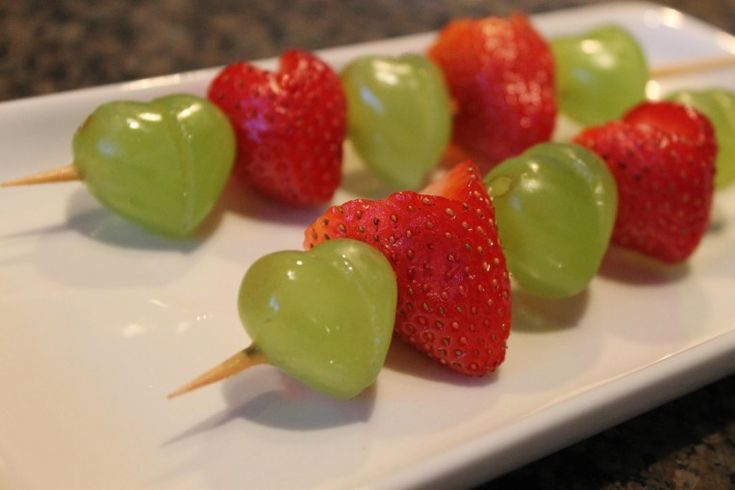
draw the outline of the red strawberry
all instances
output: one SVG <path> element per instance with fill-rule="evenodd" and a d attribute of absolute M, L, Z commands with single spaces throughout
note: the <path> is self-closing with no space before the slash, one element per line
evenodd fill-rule
<path fill-rule="evenodd" d="M 276 72 L 267 72 L 245 62 L 232 64 L 224 68 L 209 86 L 208 97 L 229 116 L 237 134 L 238 151 L 234 172 L 261 192 L 278 200 L 297 205 L 314 205 L 329 201 L 341 180 L 342 145 L 346 130 L 346 102 L 339 78 L 333 70 L 312 54 L 294 50 L 284 53 L 280 60 L 280 69 Z"/>
<path fill-rule="evenodd" d="M 622 120 L 586 130 L 576 137 L 575 141 L 597 153 L 606 161 L 616 179 L 619 195 L 619 208 L 612 241 L 666 262 L 678 262 L 686 260 L 696 248 L 707 228 L 713 195 L 714 161 L 716 154 L 716 144 L 712 126 L 706 118 L 692 109 L 670 102 L 645 102 L 632 109 Z"/>
<path fill-rule="evenodd" d="M 554 94 L 554 68 L 552 54 L 546 41 L 536 32 L 523 15 L 515 15 L 507 19 L 489 17 L 477 20 L 464 19 L 451 22 L 441 32 L 436 42 L 429 50 L 429 56 L 442 67 L 457 108 L 454 120 L 454 142 L 466 151 L 492 165 L 521 152 L 534 144 L 549 140 L 554 127 L 556 114 Z"/>
<path fill-rule="evenodd" d="M 325 240 L 340 238 L 357 239 L 374 246 L 389 259 L 396 273 L 398 288 L 398 298 L 395 331 L 397 335 L 442 364 L 463 374 L 479 376 L 493 370 L 503 361 L 511 322 L 511 303 L 509 277 L 504 256 L 499 245 L 494 219 L 494 211 L 476 167 L 469 162 L 457 166 L 449 172 L 442 183 L 428 188 L 441 194 L 431 195 L 407 191 L 396 193 L 381 201 L 357 199 L 329 209 L 306 230 L 304 246 L 310 248 Z"/>

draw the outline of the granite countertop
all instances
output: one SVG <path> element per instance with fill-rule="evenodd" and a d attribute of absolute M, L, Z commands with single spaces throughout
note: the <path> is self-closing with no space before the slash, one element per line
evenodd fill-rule
<path fill-rule="evenodd" d="M 50 1 L 16 0 L 0 3 L 0 100 L 10 99 L 221 65 L 236 59 L 253 59 L 274 56 L 290 47 L 313 49 L 432 30 L 459 16 L 505 15 L 517 9 L 532 13 L 591 3 L 573 0 L 522 0 L 518 1 L 438 0 L 373 1 L 347 0 L 340 3 L 314 0 L 232 1 L 165 0 L 150 3 L 139 0 L 112 0 L 104 2 L 73 0 Z M 731 376 L 486 484 L 488 488 L 597 488 L 620 489 L 653 488 L 735 488 L 735 376 Z M 666 3 L 735 34 L 735 0 L 683 0 Z"/>

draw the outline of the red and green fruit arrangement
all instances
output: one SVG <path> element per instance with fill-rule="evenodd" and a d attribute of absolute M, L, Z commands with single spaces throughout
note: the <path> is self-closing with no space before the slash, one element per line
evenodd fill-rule
<path fill-rule="evenodd" d="M 544 40 L 525 16 L 450 21 L 424 55 L 368 56 L 353 60 L 338 73 L 312 53 L 296 50 L 285 52 L 276 71 L 267 71 L 245 61 L 228 65 L 211 81 L 206 98 L 175 94 L 146 103 L 112 102 L 102 105 L 87 118 L 74 135 L 72 166 L 8 183 L 4 186 L 81 178 L 97 198 L 110 209 L 153 232 L 172 237 L 191 236 L 212 209 L 231 173 L 255 192 L 292 206 L 322 207 L 322 213 L 304 232 L 303 251 L 284 251 L 266 255 L 250 266 L 240 286 L 239 313 L 253 344 L 170 395 L 174 396 L 260 363 L 269 362 L 314 389 L 338 398 L 353 398 L 376 380 L 394 335 L 455 373 L 478 377 L 495 370 L 505 358 L 512 317 L 512 281 L 529 294 L 561 299 L 583 291 L 597 272 L 611 242 L 665 263 L 679 263 L 691 256 L 707 230 L 714 191 L 735 181 L 735 94 L 721 89 L 675 92 L 664 102 L 645 102 L 645 86 L 651 76 L 642 49 L 621 27 L 605 26 L 575 35 Z M 326 208 L 341 182 L 344 141 L 348 140 L 364 164 L 396 191 L 382 199 L 356 199 Z M 587 127 L 569 142 L 550 142 L 559 111 Z M 449 166 L 451 152 L 464 156 L 461 162 Z"/>

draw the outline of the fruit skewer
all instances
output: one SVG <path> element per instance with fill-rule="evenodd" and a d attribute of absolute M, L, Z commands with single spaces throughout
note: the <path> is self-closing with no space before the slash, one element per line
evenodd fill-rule
<path fill-rule="evenodd" d="M 442 91 L 441 81 L 427 73 L 420 77 L 416 65 L 423 57 L 414 54 L 410 64 L 405 57 L 363 57 L 349 63 L 342 71 L 342 81 L 348 96 L 349 139 L 364 163 L 388 183 L 414 189 L 442 156 L 442 146 L 434 143 L 448 140 L 448 125 L 455 146 L 464 152 L 457 162 L 468 156 L 486 170 L 503 160 L 549 139 L 556 121 L 557 109 L 574 109 L 579 106 L 592 116 L 585 126 L 622 116 L 624 111 L 645 99 L 645 86 L 652 76 L 661 77 L 735 66 L 735 56 L 690 61 L 682 64 L 664 66 L 649 72 L 642 50 L 634 38 L 618 27 L 606 27 L 574 37 L 544 40 L 523 15 L 514 15 L 507 19 L 491 18 L 452 21 L 441 31 L 426 53 L 442 70 L 447 87 Z M 444 101 L 451 97 L 451 109 Z"/>
<path fill-rule="evenodd" d="M 635 39 L 622 28 L 615 26 L 602 26 L 577 35 L 559 37 L 550 40 L 550 45 L 555 58 L 557 101 L 561 112 L 582 125 L 589 127 L 620 118 L 634 106 L 645 100 L 647 84 L 650 80 L 674 76 L 735 67 L 735 58 L 732 54 L 706 59 L 698 59 L 649 69 L 641 48 Z M 681 90 L 668 94 L 663 98 L 693 107 L 709 118 L 714 125 L 719 148 L 716 163 L 717 170 L 715 184 L 719 189 L 735 182 L 735 92 L 716 88 L 705 90 Z"/>
<path fill-rule="evenodd" d="M 229 65 L 210 85 L 209 100 L 187 95 L 168 96 L 145 104 L 120 101 L 104 104 L 95 110 L 76 132 L 73 140 L 74 162 L 70 165 L 1 183 L 1 187 L 83 180 L 95 196 L 110 209 L 153 232 L 173 237 L 185 237 L 193 233 L 214 205 L 232 171 L 269 197 L 298 206 L 311 206 L 329 201 L 341 180 L 342 145 L 345 135 L 345 102 L 338 76 L 323 62 L 310 53 L 290 50 L 282 56 L 281 70 L 270 73 L 245 63 Z M 246 86 L 247 100 L 237 91 Z"/>
<path fill-rule="evenodd" d="M 335 99 L 334 95 L 336 82 L 334 74 L 322 63 L 307 53 L 295 52 L 289 52 L 284 55 L 282 62 L 282 69 L 276 73 L 265 73 L 257 69 L 245 64 L 232 65 L 223 70 L 213 82 L 209 92 L 210 98 L 225 106 L 229 106 L 235 112 L 229 115 L 234 122 L 248 112 L 243 105 L 235 103 L 245 95 L 232 94 L 233 87 L 239 85 L 237 81 L 252 79 L 256 81 L 237 89 L 242 92 L 251 93 L 264 80 L 278 84 L 284 84 L 298 92 L 303 92 L 305 87 L 309 87 L 313 90 L 316 83 L 317 93 L 311 97 L 322 101 Z M 600 250 L 581 255 L 589 259 L 588 266 L 575 281 L 571 281 L 565 266 L 561 268 L 561 273 L 556 280 L 548 280 L 550 267 L 546 267 L 546 273 L 540 273 L 541 281 L 531 276 L 538 275 L 537 267 L 541 267 L 542 261 L 533 261 L 533 253 L 526 254 L 524 258 L 516 260 L 514 251 L 529 247 L 518 245 L 511 250 L 510 265 L 515 271 L 516 278 L 527 278 L 521 281 L 525 287 L 536 294 L 557 296 L 573 294 L 577 291 L 584 288 L 596 269 L 601 259 Z M 437 56 L 438 46 L 442 46 L 442 39 L 448 39 L 448 43 L 456 42 L 455 38 L 460 34 L 467 36 L 477 35 L 474 29 L 479 25 L 483 25 L 487 23 L 494 28 L 494 36 L 502 38 L 508 34 L 507 30 L 511 25 L 513 34 L 522 38 L 532 36 L 532 29 L 522 16 L 515 16 L 509 21 L 498 19 L 475 21 L 463 21 L 454 26 L 455 32 L 443 33 L 444 38 L 440 38 L 430 52 Z M 363 59 L 358 61 L 363 64 L 367 64 L 373 70 L 385 70 L 375 72 L 379 78 L 390 78 L 394 82 L 401 79 L 396 74 L 412 73 L 423 69 L 422 77 L 427 80 L 437 77 L 428 73 L 426 66 L 422 66 L 419 57 L 390 60 L 382 59 Z M 552 241 L 556 238 L 559 245 L 558 249 L 561 253 L 554 255 L 555 260 L 548 259 L 552 262 L 558 261 L 562 264 L 571 264 L 569 257 L 563 258 L 565 244 L 571 243 L 568 231 L 565 235 L 561 230 L 556 229 L 562 236 L 556 237 L 546 232 L 547 239 Z M 726 61 L 721 61 L 680 67 L 675 70 L 670 67 L 665 70 L 669 73 L 680 73 L 694 69 L 701 69 L 705 67 L 721 66 Z M 343 83 L 350 87 L 349 79 L 360 78 L 361 64 L 349 65 L 345 72 Z M 271 152 L 269 148 L 274 145 L 279 146 L 272 142 L 265 142 L 266 150 L 259 148 L 248 150 L 252 153 L 265 153 L 273 157 L 277 156 L 277 152 Z M 601 238 L 600 243 L 606 244 L 609 236 L 609 227 L 603 226 L 599 234 Z M 71 178 L 77 173 L 75 165 L 66 169 L 72 171 L 62 174 L 67 178 Z M 621 36 L 620 31 L 608 29 L 603 32 L 607 36 Z M 440 93 L 435 89 L 431 89 L 426 92 L 420 94 L 422 98 L 428 98 L 432 93 L 436 95 Z M 511 220 L 503 218 L 505 214 L 500 212 L 500 220 L 509 223 L 523 223 L 524 220 Z M 47 175 L 31 177 L 29 180 L 37 182 L 47 181 Z M 563 197 L 558 191 L 551 190 L 552 202 Z M 536 263 L 530 270 L 535 272 L 530 274 L 521 272 L 530 263 Z M 529 227 L 532 236 L 539 227 L 539 223 L 543 220 L 538 220 L 536 224 Z M 266 100 L 274 95 L 266 91 L 259 96 Z M 294 63 L 309 67 L 304 70 L 298 70 L 293 67 Z M 333 115 L 338 119 L 341 103 L 336 103 L 337 112 Z M 582 227 L 589 231 L 593 229 L 597 231 L 597 225 L 592 225 L 586 221 L 591 228 Z M 615 209 L 614 205 L 602 205 L 601 209 Z M 397 97 L 399 101 L 410 94 L 400 93 Z M 373 124 L 370 129 L 377 132 L 382 129 Z M 23 180 L 8 182 L 7 185 L 17 185 Z M 529 244 L 529 238 L 522 239 L 522 244 Z M 537 45 L 541 46 L 541 39 L 534 38 Z M 300 185 L 305 179 L 298 179 L 294 180 Z M 506 244 L 515 242 L 511 239 L 505 240 Z M 327 89 L 320 86 L 326 84 L 332 87 Z M 501 211 L 510 207 L 501 205 Z M 291 114 L 291 121 L 298 120 L 300 116 L 294 119 Z M 485 28 L 480 35 L 487 35 Z M 274 175 L 271 181 L 279 181 Z M 247 128 L 249 124 L 243 124 L 242 128 Z M 592 232 L 592 236 L 597 236 L 598 232 Z M 286 188 L 294 182 L 293 178 Z M 321 76 L 314 75 L 315 70 Z M 503 228 L 510 228 L 508 223 Z M 622 38 L 635 43 L 626 37 Z M 499 187 L 495 185 L 495 193 Z M 503 198 L 499 194 L 495 198 Z M 461 52 L 456 55 L 461 58 Z M 600 173 L 592 171 L 593 175 Z M 359 75 L 352 75 L 353 71 Z M 411 86 L 418 86 L 413 82 Z M 552 186 L 545 186 L 547 190 Z M 292 193 L 297 192 L 291 188 Z M 516 39 L 512 42 L 520 42 Z M 248 172 L 253 173 L 252 169 Z M 256 117 L 251 115 L 247 117 Z"/>
<path fill-rule="evenodd" d="M 373 383 L 384 362 L 392 334 L 396 305 L 396 280 L 390 264 L 382 254 L 373 248 L 355 240 L 335 240 L 308 251 L 283 251 L 264 256 L 251 265 L 241 283 L 238 299 L 240 318 L 253 344 L 206 373 L 171 393 L 170 398 L 260 364 L 271 364 L 315 390 L 342 399 L 354 397 Z"/>
<path fill-rule="evenodd" d="M 354 243 L 383 258 L 390 272 L 392 286 L 379 288 L 380 297 L 394 301 L 392 313 L 377 337 L 350 338 L 342 347 L 348 356 L 375 344 L 386 348 L 391 337 L 396 336 L 451 370 L 464 375 L 482 376 L 494 370 L 504 359 L 511 322 L 511 300 L 509 275 L 494 223 L 494 211 L 475 166 L 468 162 L 455 167 L 441 180 L 420 192 L 403 191 L 377 201 L 358 199 L 330 208 L 305 231 L 304 248 L 308 251 L 298 253 L 300 257 L 314 253 L 323 254 L 326 249 L 341 243 Z M 273 271 L 275 267 L 266 268 L 257 261 L 248 272 L 239 293 L 241 320 L 259 348 L 273 326 L 270 315 L 283 318 L 279 308 L 287 308 L 284 297 L 271 296 L 266 270 Z M 346 288 L 340 287 L 321 300 L 299 297 L 294 301 L 305 304 L 304 311 L 292 316 L 288 326 L 292 336 L 298 336 L 304 319 L 311 319 L 319 323 L 333 311 L 342 312 L 348 299 Z M 252 358 L 247 348 L 170 394 L 175 396 L 232 375 L 250 366 Z M 297 357 L 324 350 L 309 339 L 296 344 L 290 354 Z M 350 308 L 342 330 L 352 330 L 365 316 Z M 253 312 L 265 312 L 274 307 L 271 313 L 258 316 Z M 247 287 L 248 279 L 253 277 L 253 287 Z M 318 390 L 334 395 L 333 390 L 322 389 Z M 333 368 L 325 366 L 322 376 Z M 319 282 L 319 278 L 312 274 L 311 281 Z M 357 394 L 359 390 L 351 390 L 349 397 Z"/>
<path fill-rule="evenodd" d="M 695 250 L 706 229 L 713 190 L 714 135 L 709 121 L 691 109 L 669 102 L 640 104 L 619 121 L 582 132 L 574 141 L 604 155 L 610 168 L 579 145 L 545 143 L 501 164 L 486 176 L 485 183 L 496 204 L 494 210 L 473 166 L 467 163 L 456 166 L 439 182 L 424 190 L 425 194 L 397 193 L 382 201 L 354 200 L 330 209 L 305 230 L 304 247 L 315 252 L 344 241 L 358 240 L 380 251 L 392 265 L 397 286 L 395 325 L 386 329 L 435 360 L 461 374 L 479 376 L 495 369 L 504 360 L 506 339 L 510 329 L 510 287 L 497 232 L 507 248 L 508 264 L 520 283 L 536 294 L 553 296 L 577 294 L 596 272 L 608 244 L 616 215 L 614 242 L 666 262 L 681 262 Z M 172 398 L 223 379 L 267 360 L 259 349 L 250 347 L 231 357 L 168 395 Z M 274 297 L 258 296 L 253 287 L 249 292 L 244 280 L 240 294 L 242 323 L 258 322 L 246 317 L 253 308 L 245 302 L 262 300 L 262 305 L 273 305 Z M 270 328 L 270 320 L 263 317 L 261 334 Z M 442 195 L 457 198 L 453 207 Z M 476 247 L 473 242 L 478 233 L 484 238 Z M 358 389 L 342 395 L 349 398 L 362 391 Z M 281 298 L 275 298 L 275 311 L 280 310 Z M 589 240 L 577 240 L 580 230 Z M 455 229 L 457 220 L 463 220 L 459 230 Z M 371 371 L 370 384 L 378 371 Z M 314 312 L 299 315 L 314 318 Z M 484 246 L 492 256 L 481 253 Z M 332 392 L 317 385 L 318 391 Z M 495 230 L 496 210 L 499 229 Z M 525 246 L 514 247 L 516 240 Z M 417 278 L 417 269 L 425 272 Z M 333 297 L 326 304 L 335 305 Z"/>
<path fill-rule="evenodd" d="M 243 79 L 255 79 L 257 83 L 254 87 L 246 84 L 236 90 L 251 92 L 264 80 L 270 84 L 274 81 L 292 87 L 299 92 L 303 92 L 305 87 L 309 87 L 313 90 L 316 83 L 317 95 L 311 94 L 311 98 L 324 102 L 326 100 L 337 109 L 334 117 L 339 120 L 339 115 L 341 103 L 333 96 L 336 84 L 334 74 L 321 62 L 307 53 L 294 51 L 285 54 L 282 61 L 283 66 L 280 72 L 272 74 L 264 73 L 246 64 L 231 65 L 221 72 L 212 84 L 209 92 L 210 98 L 225 106 L 229 105 L 234 112 L 230 116 L 234 122 L 247 113 L 246 106 L 237 103 L 244 95 L 231 94 Z M 514 16 L 508 21 L 500 19 L 487 19 L 479 21 L 461 21 L 449 26 L 448 32 L 443 32 L 436 44 L 429 50 L 432 56 L 441 58 L 442 50 L 448 48 L 444 44 L 459 42 L 455 39 L 460 35 L 467 36 L 478 35 L 475 30 L 478 25 L 493 27 L 496 37 L 502 40 L 509 36 L 512 42 L 521 43 L 526 38 L 531 37 L 537 49 L 542 49 L 542 41 L 534 35 L 530 26 L 523 16 Z M 72 165 L 61 172 L 52 172 L 34 176 L 30 178 L 7 182 L 5 186 L 18 185 L 24 182 L 46 182 L 61 177 L 68 180 L 80 175 L 76 165 Z M 695 68 L 700 69 L 704 67 L 722 66 L 725 61 L 721 60 L 717 62 L 700 63 L 693 67 L 680 67 L 675 70 L 670 67 L 665 70 L 669 73 L 681 73 Z M 384 75 L 406 72 L 416 60 L 406 60 L 403 65 L 392 65 Z M 250 149 L 251 153 L 260 154 L 264 153 L 273 157 L 277 157 L 277 152 L 273 152 L 269 149 L 276 144 L 260 141 L 267 149 L 260 148 Z M 564 288 L 565 294 L 571 294 L 579 287 L 583 287 L 588 280 L 584 279 L 575 287 Z M 620 31 L 608 29 L 604 31 L 604 36 L 620 36 Z M 390 64 L 383 60 L 369 60 L 368 64 L 384 66 Z M 596 253 L 590 263 L 593 270 L 598 262 L 600 253 Z M 534 288 L 538 294 L 548 294 L 553 289 Z M 267 99 L 273 96 L 269 91 L 259 95 Z M 293 65 L 306 66 L 310 67 L 305 70 L 295 69 Z M 292 195 L 299 195 L 294 189 L 289 189 Z M 297 179 L 289 181 L 301 183 L 304 179 Z M 466 53 L 459 52 L 456 56 L 460 58 Z M 250 175 L 259 173 L 250 168 Z M 278 181 L 277 176 L 272 176 L 271 181 Z M 329 90 L 321 86 L 325 84 L 330 85 Z M 487 29 L 483 29 L 481 35 L 486 35 Z M 290 116 L 292 121 L 300 119 Z M 450 65 L 457 61 L 449 61 Z M 555 284 L 547 284 L 552 288 Z M 282 190 L 281 194 L 289 193 Z M 511 259 L 511 266 L 515 261 Z M 519 278 L 524 274 L 517 274 Z M 248 123 L 243 125 L 248 128 Z M 257 163 L 254 168 L 259 168 Z M 602 242 L 607 242 L 606 237 Z M 602 235 L 606 236 L 604 230 Z M 462 37 L 461 42 L 466 38 Z M 472 135 L 476 138 L 479 135 Z M 587 273 L 584 277 L 590 276 Z M 319 76 L 311 72 L 316 72 Z M 529 279 L 528 284 L 532 283 Z M 521 38 L 520 42 L 517 38 Z M 514 69 L 518 67 L 510 67 Z M 84 125 L 80 131 L 84 129 Z"/>
<path fill-rule="evenodd" d="M 717 70 L 735 67 L 735 56 L 731 55 L 717 57 L 670 64 L 651 68 L 650 73 L 650 79 L 656 79 Z M 73 164 L 67 164 L 53 169 L 18 178 L 0 182 L 0 187 L 10 187 L 84 180 L 78 168 Z M 367 63 L 371 60 L 365 59 L 362 63 Z M 395 177 L 396 181 L 402 177 Z M 409 183 L 406 187 L 413 187 Z M 387 168 L 387 172 L 392 171 Z M 415 182 L 415 177 L 411 182 Z"/>
<path fill-rule="evenodd" d="M 253 364 L 253 360 L 257 361 L 257 363 L 261 363 L 265 361 L 266 357 L 257 350 L 247 349 L 243 352 L 246 354 L 240 353 L 233 358 L 226 364 L 242 366 L 245 364 Z M 447 354 L 441 354 L 440 351 L 442 350 L 446 351 L 446 349 L 436 349 L 431 346 L 431 342 L 424 342 L 427 339 L 415 340 L 411 341 L 409 329 L 407 327 L 405 334 L 413 344 L 419 346 L 420 343 L 431 356 L 432 354 L 439 360 L 441 360 L 441 356 Z M 479 364 L 476 363 L 474 369 L 470 363 L 470 365 L 457 367 L 457 370 L 482 371 Z M 447 360 L 445 357 L 444 361 L 448 363 L 452 364 L 456 361 Z M 205 380 L 212 378 L 212 375 L 205 376 Z M 201 384 L 201 381 L 197 381 L 193 384 Z M 242 360 L 249 360 L 243 364 Z M 429 344 L 429 348 L 425 347 L 427 343 Z M 253 354 L 254 355 L 246 355 L 248 353 Z M 179 392 L 178 391 L 173 393 L 174 395 Z"/>
<path fill-rule="evenodd" d="M 336 76 L 320 61 L 308 53 L 294 51 L 284 54 L 280 72 L 267 73 L 245 63 L 230 65 L 222 71 L 210 86 L 209 97 L 230 115 L 239 139 L 236 173 L 265 193 L 299 206 L 327 201 L 339 182 L 340 141 L 344 136 L 344 129 L 321 129 L 310 133 L 334 133 L 334 143 L 326 145 L 337 149 L 337 153 L 324 149 L 310 150 L 315 160 L 330 162 L 323 172 L 330 177 L 330 183 L 321 182 L 317 185 L 297 168 L 304 155 L 281 154 L 285 148 L 299 145 L 281 145 L 283 127 L 301 125 L 319 127 L 303 119 L 315 111 L 290 92 L 311 93 L 309 99 L 333 108 L 334 114 L 320 115 L 318 121 L 344 119 L 344 101 L 337 87 Z M 441 153 L 424 144 L 409 144 L 417 140 L 441 143 L 448 134 L 448 124 L 437 124 L 425 134 L 416 134 L 422 120 L 442 120 L 449 113 L 448 102 L 430 107 L 423 102 L 446 99 L 436 82 L 437 74 L 428 74 L 419 56 L 404 59 L 358 59 L 344 70 L 342 83 L 349 97 L 352 88 L 369 89 L 380 96 L 380 79 L 393 78 L 392 85 L 410 85 L 411 90 L 424 90 L 422 94 L 390 94 L 382 98 L 383 109 L 401 106 L 386 115 L 370 110 L 369 105 L 360 101 L 359 95 L 350 96 L 350 107 L 357 108 L 350 112 L 350 135 L 363 159 L 381 176 L 403 188 L 416 188 L 429 166 L 435 164 Z M 627 63 L 645 64 L 635 41 L 620 29 L 607 27 L 578 36 L 552 40 L 558 72 L 571 72 L 564 61 L 579 42 L 590 37 L 623 46 L 611 48 L 611 53 L 624 48 L 628 52 L 638 52 L 640 56 L 618 56 Z M 656 78 L 723 68 L 735 65 L 734 55 L 670 65 L 652 69 L 649 76 Z M 72 164 L 49 171 L 0 183 L 0 187 L 49 183 L 83 179 L 79 166 Z M 489 19 L 496 26 L 494 36 L 503 40 L 505 25 L 516 24 L 516 36 L 527 39 L 533 31 L 520 15 L 509 20 Z M 277 119 L 283 111 L 275 111 L 273 116 L 254 113 L 241 104 L 241 100 L 249 100 L 252 107 L 267 107 L 279 103 L 300 111 L 299 115 L 288 114 L 284 120 Z M 253 118 L 276 118 L 268 133 L 247 133 Z M 584 91 L 575 86 L 574 98 L 583 98 L 585 106 L 594 105 L 602 98 L 609 107 L 609 97 L 584 98 Z M 582 58 L 574 58 L 574 62 L 586 66 L 586 73 L 594 72 L 594 54 L 584 53 Z M 400 126 L 408 124 L 401 112 L 415 113 L 418 118 L 410 125 L 412 134 L 401 133 Z M 270 162 L 275 159 L 290 167 L 287 173 L 274 171 Z M 455 27 L 462 33 L 482 21 L 464 21 L 464 27 Z M 566 102 L 563 88 L 557 96 L 562 107 L 580 103 Z M 284 95 L 275 95 L 263 87 L 275 84 Z M 417 100 L 415 109 L 406 112 L 405 103 L 409 100 Z M 408 69 L 408 78 L 397 84 L 394 79 Z M 410 166 L 410 154 L 425 155 Z M 545 131 L 535 142 L 549 139 Z M 529 145 L 525 140 L 518 143 L 521 150 Z M 183 234 L 167 229 L 166 234 Z M 402 121 L 397 124 L 391 121 L 397 117 Z M 647 78 L 639 67 L 640 77 Z M 605 72 L 605 78 L 610 79 L 610 72 Z M 372 116 L 377 119 L 366 125 Z M 509 156 L 504 149 L 500 156 Z M 352 116 L 357 109 L 363 113 Z"/>
<path fill-rule="evenodd" d="M 72 140 L 73 164 L 0 184 L 4 187 L 75 180 L 83 180 L 94 196 L 113 211 L 153 232 L 176 237 L 188 236 L 205 218 L 219 196 L 229 176 L 235 152 L 235 142 L 230 124 L 218 108 L 206 100 L 190 95 L 169 95 L 147 103 L 127 102 L 109 102 L 98 107 L 77 130 Z"/>
<path fill-rule="evenodd" d="M 725 55 L 709 58 L 691 59 L 686 61 L 651 68 L 637 40 L 624 29 L 615 25 L 604 25 L 578 34 L 556 37 L 549 39 L 549 45 L 554 56 L 557 100 L 560 111 L 585 127 L 621 117 L 627 110 L 646 99 L 647 83 L 651 80 L 722 69 L 735 66 L 735 55 Z"/>

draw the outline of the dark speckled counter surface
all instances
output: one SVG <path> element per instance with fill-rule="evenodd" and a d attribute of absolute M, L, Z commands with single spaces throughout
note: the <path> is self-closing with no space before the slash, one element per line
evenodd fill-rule
<path fill-rule="evenodd" d="M 53 92 L 215 66 L 241 58 L 252 59 L 275 56 L 288 47 L 314 49 L 438 29 L 451 18 L 461 16 L 505 15 L 517 9 L 532 13 L 564 8 L 585 3 L 573 0 L 530 0 L 512 1 L 440 0 L 373 1 L 351 0 L 339 2 L 309 1 L 168 0 L 149 2 L 135 0 L 81 1 L 0 0 L 0 101 Z M 484 488 L 625 489 L 650 488 L 712 489 L 735 488 L 735 375 L 724 379 L 488 483 Z M 699 18 L 735 34 L 735 0 L 682 0 L 666 4 Z"/>

